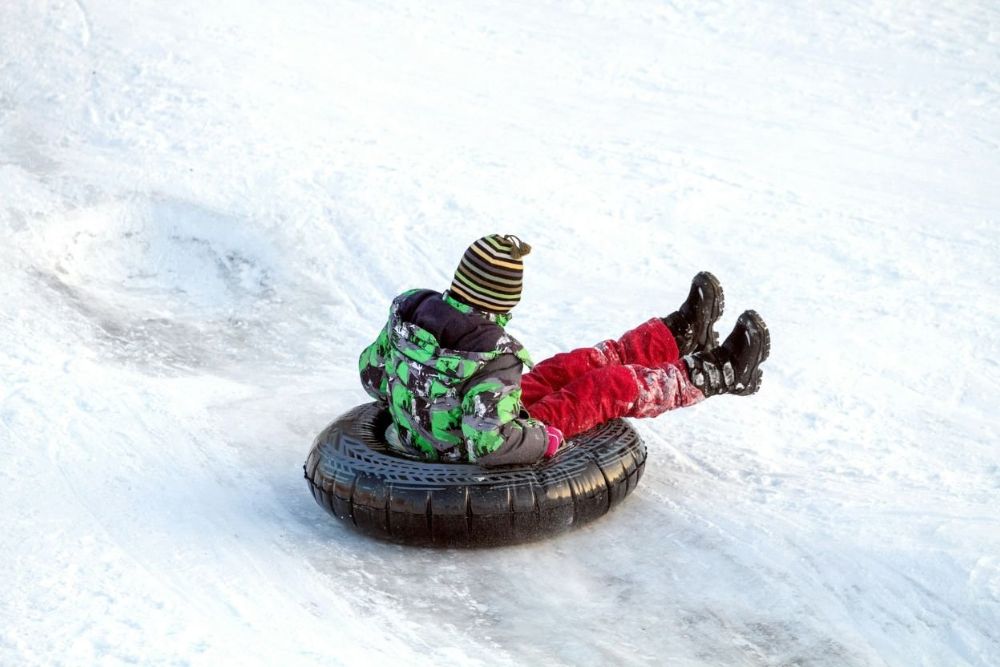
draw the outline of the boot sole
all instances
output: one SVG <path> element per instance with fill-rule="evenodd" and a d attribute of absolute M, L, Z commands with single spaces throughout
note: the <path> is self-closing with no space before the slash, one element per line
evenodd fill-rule
<path fill-rule="evenodd" d="M 745 327 L 749 322 L 758 331 L 761 338 L 759 357 L 751 376 L 744 390 L 737 393 L 746 396 L 754 394 L 760 389 L 762 378 L 762 370 L 759 366 L 769 357 L 771 344 L 769 329 L 761 316 L 754 310 L 749 310 L 742 313 L 737 323 L 743 323 Z"/>
<path fill-rule="evenodd" d="M 722 315 L 725 303 L 724 291 L 720 282 L 711 272 L 703 271 L 694 276 L 693 283 L 704 293 L 710 289 L 713 297 L 713 305 L 708 323 L 708 330 L 703 343 L 700 336 L 695 346 L 698 351 L 708 351 L 719 346 L 719 334 L 714 329 L 714 325 Z"/>

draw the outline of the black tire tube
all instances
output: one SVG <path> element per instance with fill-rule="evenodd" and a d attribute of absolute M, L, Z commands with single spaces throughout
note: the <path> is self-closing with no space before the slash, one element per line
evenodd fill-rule
<path fill-rule="evenodd" d="M 379 402 L 358 406 L 337 419 L 317 436 L 304 466 L 306 481 L 317 503 L 335 517 L 363 533 L 387 540 L 427 546 L 492 546 L 518 543 L 547 537 L 593 521 L 620 503 L 639 484 L 648 452 L 632 425 L 617 419 L 572 438 L 553 458 L 531 465 L 487 469 L 471 464 L 431 463 L 404 458 L 389 452 L 383 436 L 391 416 Z"/>

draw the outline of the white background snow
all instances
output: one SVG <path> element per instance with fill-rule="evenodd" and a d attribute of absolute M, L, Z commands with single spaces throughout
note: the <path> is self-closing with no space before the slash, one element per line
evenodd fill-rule
<path fill-rule="evenodd" d="M 297 664 L 1000 665 L 1000 416 L 1000 6 L 987 0 L 788 2 L 784 0 L 481 2 L 3 0 L 0 4 L 0 665 Z M 445 287 L 466 244 L 489 232 L 516 233 L 533 245 L 524 297 L 509 328 L 537 358 L 609 337 L 681 303 L 693 273 L 710 268 L 726 286 L 725 335 L 742 309 L 756 307 L 770 325 L 774 345 L 761 392 L 753 398 L 720 398 L 637 425 L 650 450 L 644 482 L 612 516 L 541 544 L 481 551 L 417 550 L 358 537 L 322 512 L 308 492 L 300 470 L 312 438 L 330 419 L 366 399 L 356 375 L 356 356 L 382 326 L 390 298 L 407 287 Z"/>

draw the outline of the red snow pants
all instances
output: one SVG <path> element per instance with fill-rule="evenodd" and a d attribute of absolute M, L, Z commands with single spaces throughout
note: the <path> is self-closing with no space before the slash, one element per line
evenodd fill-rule
<path fill-rule="evenodd" d="M 611 419 L 623 417 L 653 417 L 673 408 L 690 406 L 704 399 L 703 394 L 691 383 L 687 368 L 679 358 L 679 351 L 673 335 L 660 318 L 654 318 L 614 340 L 606 340 L 596 345 L 558 354 L 537 364 L 532 371 L 522 377 L 522 401 L 531 416 L 559 429 L 568 438 Z"/>

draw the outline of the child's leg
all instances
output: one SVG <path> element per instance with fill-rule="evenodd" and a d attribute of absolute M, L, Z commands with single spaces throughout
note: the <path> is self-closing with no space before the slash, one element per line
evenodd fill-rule
<path fill-rule="evenodd" d="M 619 340 L 606 340 L 592 347 L 579 348 L 570 352 L 557 354 L 537 364 L 532 371 L 522 377 L 522 400 L 525 406 L 529 407 L 542 398 L 558 390 L 582 375 L 599 368 L 629 364 L 651 367 L 676 361 L 678 357 L 678 346 L 671 331 L 660 318 L 654 318 L 627 332 Z"/>
<path fill-rule="evenodd" d="M 691 383 L 687 368 L 681 360 L 652 367 L 646 367 L 632 364 L 607 366 L 593 370 L 576 378 L 557 391 L 540 399 L 529 408 L 530 416 L 562 430 L 567 438 L 614 418 L 627 417 L 652 417 L 672 409 L 692 405 L 704 399 L 704 395 Z"/>

